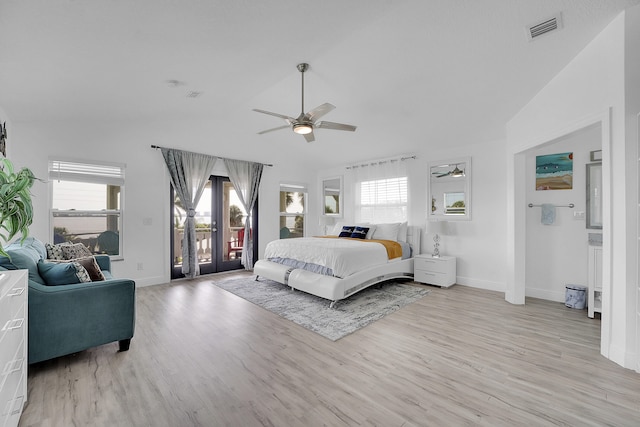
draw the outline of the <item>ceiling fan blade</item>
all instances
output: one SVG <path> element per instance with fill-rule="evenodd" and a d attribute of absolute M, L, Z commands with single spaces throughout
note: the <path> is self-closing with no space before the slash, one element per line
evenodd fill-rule
<path fill-rule="evenodd" d="M 311 132 L 303 135 L 307 142 L 309 143 L 315 141 L 314 135 L 313 131 Z"/>
<path fill-rule="evenodd" d="M 316 128 L 320 128 L 337 130 L 348 131 L 352 131 L 352 132 L 356 130 L 356 126 L 345 124 L 338 123 L 332 122 L 322 121 L 315 125 Z"/>
<path fill-rule="evenodd" d="M 291 124 L 295 119 L 289 116 L 288 116 L 281 114 L 259 109 L 255 109 L 251 110 L 253 111 L 273 116 L 281 118 L 285 120 L 289 123 Z"/>
<path fill-rule="evenodd" d="M 318 119 L 331 111 L 337 107 L 329 103 L 325 103 L 311 110 L 305 114 L 305 118 L 309 120 L 314 121 Z"/>
<path fill-rule="evenodd" d="M 278 127 L 265 130 L 258 132 L 259 135 L 274 131 L 283 129 L 290 128 L 290 125 L 283 125 L 285 126 L 280 126 Z"/>

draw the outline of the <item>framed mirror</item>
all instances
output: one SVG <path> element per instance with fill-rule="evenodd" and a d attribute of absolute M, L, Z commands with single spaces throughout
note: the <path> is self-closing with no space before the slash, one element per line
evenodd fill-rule
<path fill-rule="evenodd" d="M 324 216 L 337 217 L 341 218 L 343 214 L 343 183 L 342 176 L 338 176 L 336 177 L 326 178 L 322 180 L 322 189 L 321 193 L 323 210 L 322 215 Z"/>
<path fill-rule="evenodd" d="M 591 163 L 586 165 L 586 229 L 602 229 L 602 165 L 599 161 L 598 163 Z"/>
<path fill-rule="evenodd" d="M 471 157 L 466 157 L 437 162 L 433 162 L 429 164 L 428 190 L 428 199 L 427 216 L 428 220 L 448 221 L 465 220 L 471 220 Z"/>

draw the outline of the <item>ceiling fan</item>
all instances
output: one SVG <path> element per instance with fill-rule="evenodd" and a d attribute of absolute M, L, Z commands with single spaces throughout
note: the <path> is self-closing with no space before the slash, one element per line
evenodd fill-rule
<path fill-rule="evenodd" d="M 262 134 L 290 127 L 295 133 L 303 135 L 307 142 L 311 142 L 315 140 L 313 131 L 316 129 L 329 129 L 347 131 L 356 131 L 356 126 L 346 124 L 324 121 L 317 122 L 315 121 L 337 107 L 329 103 L 325 103 L 313 109 L 306 113 L 304 111 L 304 74 L 308 69 L 309 65 L 306 63 L 301 63 L 296 66 L 302 77 L 302 107 L 300 115 L 296 118 L 281 114 L 258 109 L 253 109 L 253 111 L 278 117 L 285 120 L 288 124 L 259 132 L 257 134 Z"/>
<path fill-rule="evenodd" d="M 465 171 L 458 168 L 458 164 L 455 164 L 451 165 L 442 165 L 438 167 L 446 167 L 455 166 L 454 169 L 450 170 L 446 172 L 432 172 L 432 173 L 436 178 L 440 178 L 448 176 L 455 177 L 461 177 L 465 176 Z"/>

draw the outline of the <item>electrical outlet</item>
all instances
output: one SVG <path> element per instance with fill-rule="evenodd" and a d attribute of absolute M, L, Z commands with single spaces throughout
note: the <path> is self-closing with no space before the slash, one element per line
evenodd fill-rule
<path fill-rule="evenodd" d="M 137 265 L 137 269 L 138 271 L 142 271 L 143 269 L 143 264 L 142 262 L 138 262 Z"/>
<path fill-rule="evenodd" d="M 574 214 L 574 219 L 577 220 L 585 220 L 585 212 L 583 211 L 575 211 Z"/>

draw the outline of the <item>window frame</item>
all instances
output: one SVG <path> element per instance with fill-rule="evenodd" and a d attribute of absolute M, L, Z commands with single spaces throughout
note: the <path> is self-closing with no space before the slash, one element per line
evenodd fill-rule
<path fill-rule="evenodd" d="M 300 216 L 303 218 L 303 225 L 302 236 L 298 237 L 305 237 L 307 233 L 308 199 L 309 201 L 308 190 L 308 186 L 305 184 L 294 182 L 281 182 L 279 185 L 279 206 L 280 204 L 281 192 L 291 192 L 302 193 L 304 194 L 303 203 L 303 208 L 302 212 L 295 212 L 289 213 L 279 209 L 278 219 L 280 224 L 282 218 L 294 218 Z M 288 238 L 297 238 L 296 236 Z M 280 225 L 278 225 L 278 229 L 280 229 Z"/>
<path fill-rule="evenodd" d="M 83 216 L 87 217 L 117 215 L 118 231 L 118 241 L 119 247 L 117 255 L 109 255 L 110 259 L 114 261 L 124 259 L 124 234 L 125 186 L 126 164 L 60 157 L 49 157 L 48 166 L 49 225 L 50 241 L 54 243 L 54 218 L 66 216 Z M 110 185 L 119 187 L 119 209 L 82 210 L 74 209 L 53 209 L 54 184 L 56 180 L 61 181 Z"/>

